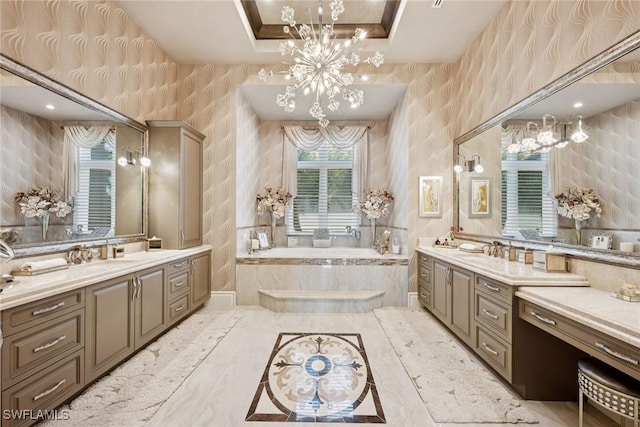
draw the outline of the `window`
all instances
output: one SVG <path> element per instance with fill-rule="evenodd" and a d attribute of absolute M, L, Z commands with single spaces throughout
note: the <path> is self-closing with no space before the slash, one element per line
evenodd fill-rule
<path fill-rule="evenodd" d="M 537 233 L 542 237 L 553 237 L 557 235 L 557 217 L 552 198 L 549 193 L 549 180 L 548 175 L 549 155 L 544 153 L 523 154 L 525 153 L 510 154 L 503 150 L 502 159 L 502 235 L 509 237 L 520 237 L 520 235 L 533 232 Z"/>
<path fill-rule="evenodd" d="M 358 218 L 351 210 L 355 202 L 355 196 L 352 192 L 353 147 L 339 149 L 325 141 L 317 150 L 305 151 L 298 149 L 297 172 L 297 195 L 293 201 L 293 208 L 289 211 L 288 234 L 312 234 L 315 228 L 329 228 L 332 233 L 345 232 L 346 226 L 356 226 Z"/>
<path fill-rule="evenodd" d="M 103 141 L 91 148 L 75 147 L 78 151 L 78 195 L 74 201 L 74 224 L 82 226 L 82 230 L 93 230 L 97 228 L 111 229 L 115 223 L 115 161 L 114 148 Z"/>

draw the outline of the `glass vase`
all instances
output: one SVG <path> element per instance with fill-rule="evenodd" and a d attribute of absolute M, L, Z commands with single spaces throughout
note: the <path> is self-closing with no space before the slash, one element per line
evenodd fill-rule
<path fill-rule="evenodd" d="M 582 227 L 582 220 L 574 219 L 575 227 L 576 243 L 577 245 L 581 245 Z"/>
<path fill-rule="evenodd" d="M 276 223 L 277 219 L 272 211 L 271 215 L 271 219 L 270 240 L 270 247 L 273 248 L 277 245 L 275 243 L 276 231 Z"/>
<path fill-rule="evenodd" d="M 376 237 L 376 218 L 372 218 L 370 219 L 371 225 L 371 247 L 373 248 L 377 248 Z"/>
<path fill-rule="evenodd" d="M 51 213 L 47 212 L 41 217 L 40 216 L 41 225 L 42 241 L 46 241 L 47 237 L 48 230 L 50 218 L 50 214 Z"/>

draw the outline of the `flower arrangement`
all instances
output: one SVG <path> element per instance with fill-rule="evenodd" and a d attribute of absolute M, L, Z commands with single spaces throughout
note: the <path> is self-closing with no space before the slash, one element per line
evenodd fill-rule
<path fill-rule="evenodd" d="M 53 190 L 48 187 L 34 187 L 27 192 L 18 192 L 15 197 L 16 202 L 21 206 L 21 213 L 27 217 L 34 217 L 41 218 L 50 213 L 55 213 L 57 217 L 64 217 L 72 211 L 73 207 L 68 203 L 62 199 L 59 190 Z"/>
<path fill-rule="evenodd" d="M 584 189 L 580 190 L 576 188 L 567 188 L 566 191 L 555 196 L 557 203 L 557 208 L 558 214 L 566 218 L 572 218 L 579 221 L 586 220 L 590 218 L 593 211 L 599 218 L 602 211 L 599 198 L 593 189 Z"/>
<path fill-rule="evenodd" d="M 258 214 L 262 214 L 269 211 L 275 219 L 284 217 L 288 207 L 292 195 L 281 187 L 277 188 L 269 187 L 265 187 L 265 193 L 257 195 L 257 210 Z"/>
<path fill-rule="evenodd" d="M 364 195 L 364 200 L 355 205 L 353 209 L 354 213 L 365 213 L 368 219 L 378 219 L 387 216 L 390 212 L 390 206 L 394 199 L 393 195 L 388 189 L 368 189 Z"/>

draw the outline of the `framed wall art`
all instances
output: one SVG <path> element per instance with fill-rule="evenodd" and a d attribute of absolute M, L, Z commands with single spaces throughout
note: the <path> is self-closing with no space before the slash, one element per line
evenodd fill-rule
<path fill-rule="evenodd" d="M 490 179 L 486 177 L 472 177 L 470 180 L 470 195 L 469 199 L 470 206 L 469 213 L 469 217 L 491 217 L 490 205 L 491 195 Z"/>
<path fill-rule="evenodd" d="M 590 236 L 589 245 L 591 248 L 602 249 L 612 249 L 612 244 L 613 236 L 610 234 L 605 234 L 595 233 Z"/>
<path fill-rule="evenodd" d="M 442 194 L 442 176 L 421 176 L 419 183 L 419 217 L 442 217 L 442 202 L 441 198 Z"/>

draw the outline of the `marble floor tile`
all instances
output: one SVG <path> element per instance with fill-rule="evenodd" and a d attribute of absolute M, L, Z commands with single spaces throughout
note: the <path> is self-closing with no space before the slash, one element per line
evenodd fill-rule
<path fill-rule="evenodd" d="M 343 333 L 360 334 L 372 373 L 387 426 L 398 427 L 498 427 L 506 424 L 436 423 L 422 400 L 417 384 L 407 372 L 407 354 L 412 353 L 410 348 L 394 348 L 374 314 L 292 314 L 274 313 L 260 307 L 244 307 L 222 313 L 209 307 L 198 313 L 194 319 L 175 331 L 171 340 L 161 339 L 149 347 L 150 351 L 169 357 L 163 346 L 174 348 L 175 360 L 157 360 L 163 365 L 149 364 L 150 369 L 156 369 L 158 378 L 150 377 L 151 384 L 133 394 L 128 386 L 125 396 L 118 394 L 129 372 L 131 377 L 127 383 L 134 384 L 137 370 L 128 368 L 126 364 L 140 365 L 140 357 L 132 359 L 77 398 L 70 408 L 81 406 L 80 417 L 73 417 L 77 422 L 68 425 L 97 426 L 116 426 L 185 427 L 192 426 L 215 427 L 256 426 L 266 427 L 285 426 L 307 427 L 330 424 L 310 422 L 283 423 L 245 420 L 250 409 L 267 364 L 272 357 L 275 343 L 281 332 L 307 332 L 337 334 Z M 569 402 L 543 402 L 525 401 L 521 405 L 535 415 L 541 427 L 577 427 L 577 404 Z M 585 427 L 611 427 L 617 425 L 592 407 L 588 406 Z M 366 400 L 362 409 L 376 408 L 372 400 Z M 222 323 L 220 332 L 211 326 L 218 322 Z M 265 402 L 259 402 L 259 408 L 266 411 Z M 316 364 L 315 369 L 322 371 L 324 364 Z M 176 369 L 184 363 L 189 369 Z M 462 389 L 466 386 L 463 380 L 458 388 Z"/>

